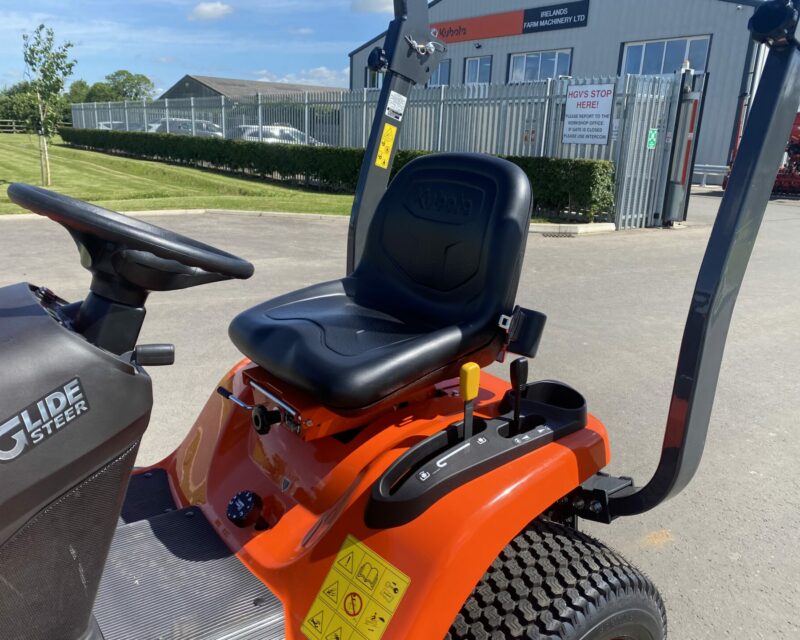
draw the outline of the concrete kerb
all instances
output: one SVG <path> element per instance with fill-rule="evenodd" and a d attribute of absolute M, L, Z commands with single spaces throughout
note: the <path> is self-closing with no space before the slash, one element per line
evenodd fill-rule
<path fill-rule="evenodd" d="M 551 236 L 572 237 L 602 233 L 608 233 L 616 230 L 615 224 L 611 223 L 566 224 L 548 223 L 531 223 L 529 233 L 546 235 Z"/>
<path fill-rule="evenodd" d="M 132 217 L 179 216 L 213 214 L 223 214 L 284 217 L 299 218 L 310 218 L 319 220 L 336 219 L 349 220 L 349 215 L 331 214 L 307 213 L 281 212 L 257 211 L 213 209 L 169 209 L 167 210 L 121 211 L 119 212 Z M 43 217 L 33 213 L 11 213 L 7 214 L 0 214 L 0 221 L 39 219 Z"/>
<path fill-rule="evenodd" d="M 333 214 L 259 211 L 216 209 L 174 209 L 172 210 L 158 210 L 136 211 L 129 212 L 121 211 L 123 214 L 141 218 L 163 216 L 181 216 L 210 214 L 215 215 L 245 215 L 278 217 L 298 219 L 333 220 L 344 222 L 349 221 L 348 215 Z M 531 223 L 529 233 L 555 237 L 576 237 L 610 233 L 616 231 L 616 226 L 612 223 L 567 224 L 547 223 Z M 0 221 L 41 219 L 39 215 L 31 213 L 22 213 L 18 214 L 0 214 Z M 676 228 L 684 228 L 689 225 L 676 225 Z M 640 232 L 649 230 L 634 230 Z"/>

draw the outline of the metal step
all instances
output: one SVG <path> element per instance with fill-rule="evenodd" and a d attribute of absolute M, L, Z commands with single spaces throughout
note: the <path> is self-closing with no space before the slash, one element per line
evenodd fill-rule
<path fill-rule="evenodd" d="M 118 527 L 104 572 L 94 612 L 105 640 L 267 640 L 284 639 L 284 617 L 282 604 L 276 596 L 247 569 L 227 547 L 197 508 L 187 508 L 154 516 Z"/>

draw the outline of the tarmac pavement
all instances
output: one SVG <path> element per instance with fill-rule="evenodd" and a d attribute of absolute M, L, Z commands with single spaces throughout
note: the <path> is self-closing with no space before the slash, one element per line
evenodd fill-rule
<path fill-rule="evenodd" d="M 676 640 L 763 639 L 800 639 L 800 557 L 797 550 L 800 525 L 800 497 L 798 425 L 800 392 L 798 323 L 800 312 L 800 204 L 776 200 L 770 205 L 742 291 L 731 329 L 705 456 L 696 478 L 684 494 L 642 517 L 585 527 L 646 571 L 661 589 L 667 603 L 671 638 Z M 645 482 L 651 475 L 659 455 L 677 357 L 689 300 L 720 197 L 712 191 L 693 197 L 689 224 L 683 229 L 633 231 L 567 239 L 530 235 L 518 303 L 547 313 L 549 320 L 538 358 L 531 363 L 531 379 L 558 378 L 584 392 L 591 411 L 605 422 L 611 435 L 614 460 L 609 470 Z M 141 342 L 171 342 L 177 345 L 177 364 L 153 370 L 155 405 L 152 423 L 142 445 L 139 464 L 154 463 L 178 445 L 221 376 L 240 356 L 227 338 L 227 324 L 237 312 L 283 292 L 344 275 L 347 224 L 345 218 L 278 214 L 156 214 L 147 220 L 244 256 L 256 265 L 256 275 L 249 281 L 216 284 L 180 292 L 152 294 Z M 67 234 L 54 223 L 32 216 L 0 217 L 0 286 L 22 280 L 46 285 L 68 300 L 83 297 L 90 281 Z M 493 365 L 491 371 L 507 378 L 507 366 Z"/>

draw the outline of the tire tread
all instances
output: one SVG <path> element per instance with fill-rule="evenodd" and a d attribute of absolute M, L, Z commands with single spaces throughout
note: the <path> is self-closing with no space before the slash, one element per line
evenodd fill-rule
<path fill-rule="evenodd" d="M 611 602 L 623 596 L 644 598 L 654 604 L 661 617 L 662 637 L 666 638 L 667 622 L 663 601 L 655 586 L 645 575 L 616 552 L 588 535 L 552 522 L 537 520 L 511 541 L 495 560 L 469 597 L 453 623 L 445 640 L 490 640 L 512 638 L 528 640 L 572 640 L 576 630 Z"/>

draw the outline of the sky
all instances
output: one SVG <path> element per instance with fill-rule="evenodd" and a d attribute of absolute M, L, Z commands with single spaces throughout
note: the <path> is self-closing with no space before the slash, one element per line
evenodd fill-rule
<path fill-rule="evenodd" d="M 33 31 L 41 22 L 53 28 L 58 42 L 69 41 L 74 44 L 73 57 L 79 61 L 70 80 L 83 79 L 92 84 L 119 68 L 151 77 L 159 92 L 166 90 L 186 73 L 244 79 L 294 82 L 347 87 L 349 80 L 349 52 L 385 29 L 392 16 L 392 0 L 118 0 L 0 0 L 0 88 L 23 80 L 22 33 Z"/>

